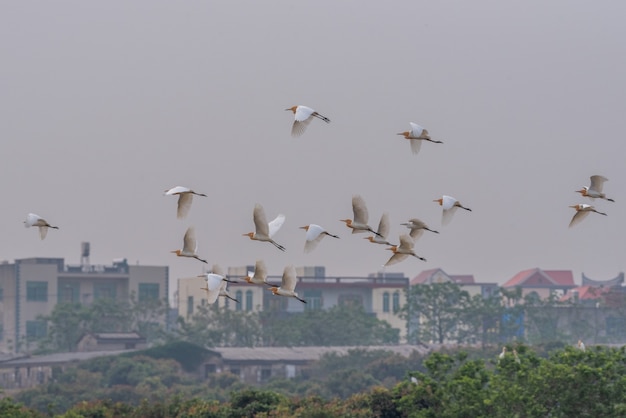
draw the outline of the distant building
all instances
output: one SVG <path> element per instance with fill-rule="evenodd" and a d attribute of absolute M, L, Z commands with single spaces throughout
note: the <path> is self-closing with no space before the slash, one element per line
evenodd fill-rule
<path fill-rule="evenodd" d="M 400 273 L 379 273 L 364 277 L 326 277 L 324 267 L 313 266 L 296 268 L 298 280 L 296 291 L 302 299 L 307 300 L 305 304 L 293 298 L 274 296 L 265 286 L 253 285 L 244 282 L 228 284 L 228 290 L 241 303 L 236 303 L 220 296 L 218 305 L 233 310 L 256 311 L 271 309 L 289 313 L 303 312 L 307 310 L 319 310 L 347 304 L 363 306 L 364 311 L 375 315 L 378 319 L 387 321 L 392 327 L 399 329 L 402 337 L 406 334 L 405 322 L 397 314 L 405 303 L 409 279 Z M 201 289 L 204 285 L 203 279 L 198 277 L 178 279 L 178 301 L 179 315 L 190 320 L 198 307 L 206 304 L 205 292 Z M 254 266 L 228 268 L 227 277 L 234 279 L 241 279 L 254 270 Z M 281 275 L 268 276 L 267 281 L 280 286 Z"/>
<path fill-rule="evenodd" d="M 169 270 L 167 266 L 151 266 L 129 265 L 126 259 L 115 260 L 111 266 L 90 265 L 83 250 L 83 259 L 88 261 L 80 265 L 66 265 L 63 258 L 33 258 L 19 259 L 12 263 L 6 262 L 0 265 L 0 352 L 20 352 L 28 350 L 26 346 L 47 335 L 46 322 L 38 319 L 38 315 L 49 315 L 57 303 L 64 302 L 90 304 L 95 300 L 105 298 L 128 301 L 133 293 L 139 301 L 149 299 L 167 299 L 168 291 Z"/>
<path fill-rule="evenodd" d="M 582 286 L 571 289 L 559 300 L 562 302 L 569 302 L 575 304 L 583 304 L 593 306 L 620 307 L 624 307 L 626 296 L 626 290 L 622 285 L 624 281 L 624 273 L 622 272 L 613 278 L 608 280 L 594 280 L 582 274 Z"/>
<path fill-rule="evenodd" d="M 502 288 L 509 290 L 520 287 L 522 290 L 522 297 L 534 293 L 539 299 L 546 299 L 551 295 L 557 298 L 557 300 L 567 293 L 567 291 L 576 287 L 571 270 L 543 270 L 538 268 L 534 268 L 519 272 L 512 278 L 502 285 Z"/>
<path fill-rule="evenodd" d="M 410 285 L 428 284 L 448 282 L 451 282 L 459 284 L 463 290 L 467 291 L 471 296 L 479 294 L 486 298 L 494 294 L 498 289 L 497 283 L 489 283 L 475 282 L 474 276 L 470 274 L 456 275 L 450 275 L 448 274 L 440 268 L 436 268 L 423 271 L 412 279 L 410 281 Z"/>
<path fill-rule="evenodd" d="M 323 355 L 328 354 L 346 355 L 352 350 L 360 350 L 373 351 L 382 350 L 401 355 L 408 358 L 414 353 L 425 355 L 432 350 L 440 348 L 442 346 L 408 345 L 395 345 L 397 346 L 339 347 L 258 347 L 253 348 L 245 347 L 224 347 L 209 349 L 211 355 L 202 366 L 202 372 L 205 379 L 214 374 L 229 373 L 236 375 L 243 382 L 250 384 L 261 384 L 272 378 L 294 378 L 300 376 L 306 376 L 311 365 L 315 362 L 320 360 Z"/>
<path fill-rule="evenodd" d="M 78 342 L 76 351 L 81 352 L 92 352 L 130 350 L 147 348 L 146 339 L 135 332 L 118 332 L 116 333 L 90 333 L 83 336 Z"/>

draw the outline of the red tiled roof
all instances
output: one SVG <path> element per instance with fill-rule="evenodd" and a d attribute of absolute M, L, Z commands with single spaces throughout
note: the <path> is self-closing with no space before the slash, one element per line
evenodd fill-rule
<path fill-rule="evenodd" d="M 570 289 L 560 300 L 562 302 L 569 300 L 573 297 L 575 291 L 578 291 L 578 300 L 593 300 L 601 298 L 606 293 L 610 292 L 610 288 L 604 288 L 589 286 L 581 286 L 574 289 Z"/>
<path fill-rule="evenodd" d="M 572 270 L 544 270 L 543 273 L 547 275 L 551 278 L 557 283 L 561 285 L 573 286 L 575 285 Z"/>
<path fill-rule="evenodd" d="M 567 286 L 574 286 L 573 273 L 568 270 L 542 270 L 538 268 L 534 268 L 532 269 L 524 270 L 518 273 L 508 281 L 501 286 L 506 288 L 509 287 L 522 286 L 524 282 L 534 275 L 539 274 L 547 278 L 556 285 Z"/>

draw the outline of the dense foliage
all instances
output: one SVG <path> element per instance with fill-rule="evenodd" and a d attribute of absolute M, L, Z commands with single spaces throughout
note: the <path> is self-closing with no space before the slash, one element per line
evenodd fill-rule
<path fill-rule="evenodd" d="M 292 314 L 273 311 L 249 312 L 235 311 L 211 305 L 198 307 L 198 311 L 189 321 L 179 316 L 178 327 L 168 336 L 168 340 L 182 340 L 209 347 L 220 346 L 335 346 L 397 344 L 399 340 L 400 330 L 393 328 L 387 323 L 365 312 L 362 306 L 338 305 L 326 310 L 315 310 Z"/>
<path fill-rule="evenodd" d="M 583 351 L 570 346 L 547 353 L 516 344 L 501 359 L 493 348 L 484 359 L 484 350 L 433 353 L 425 359 L 400 357 L 387 352 L 354 350 L 345 356 L 333 355 L 325 356 L 312 368 L 310 379 L 272 380 L 263 387 L 244 386 L 236 377 L 226 373 L 216 375 L 201 384 L 183 371 L 175 360 L 157 359 L 144 355 L 134 357 L 122 356 L 85 362 L 58 377 L 56 383 L 22 393 L 13 400 L 6 398 L 0 402 L 0 416 L 31 417 L 57 416 L 64 417 L 270 417 L 535 417 L 609 417 L 626 416 L 626 350 L 595 347 Z M 151 354 L 161 357 L 165 351 Z"/>

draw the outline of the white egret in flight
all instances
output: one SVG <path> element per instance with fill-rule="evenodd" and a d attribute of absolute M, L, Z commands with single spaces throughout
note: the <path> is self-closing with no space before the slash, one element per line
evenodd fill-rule
<path fill-rule="evenodd" d="M 43 240 L 46 236 L 49 228 L 56 229 L 60 229 L 56 226 L 51 226 L 46 220 L 39 216 L 33 213 L 29 213 L 25 221 L 24 222 L 24 226 L 27 228 L 35 226 L 38 227 L 41 240 Z"/>
<path fill-rule="evenodd" d="M 426 140 L 435 143 L 443 143 L 442 141 L 436 140 L 431 139 L 428 130 L 415 123 L 410 122 L 411 129 L 397 134 L 398 135 L 402 135 L 405 139 L 409 140 L 411 148 L 413 154 L 418 154 L 421 146 L 422 141 Z"/>
<path fill-rule="evenodd" d="M 339 238 L 338 236 L 328 233 L 324 228 L 319 225 L 315 224 L 311 224 L 304 226 L 300 227 L 300 229 L 304 229 L 306 232 L 305 240 L 304 252 L 307 253 L 311 252 L 319 243 L 325 236 L 329 236 L 335 238 Z"/>
<path fill-rule="evenodd" d="M 186 232 L 184 236 L 184 243 L 182 251 L 181 249 L 170 251 L 180 257 L 187 257 L 194 258 L 202 262 L 207 263 L 207 261 L 198 257 L 197 253 L 196 255 L 198 245 L 195 236 L 195 232 L 193 228 L 189 227 Z"/>
<path fill-rule="evenodd" d="M 266 217 L 263 207 L 257 203 L 253 211 L 253 219 L 255 226 L 255 232 L 244 233 L 243 236 L 247 236 L 252 240 L 262 241 L 271 243 L 283 252 L 286 249 L 281 245 L 275 242 L 272 238 L 275 234 L 282 226 L 285 220 L 285 215 L 279 214 L 272 222 L 268 223 Z"/>
<path fill-rule="evenodd" d="M 311 108 L 306 106 L 301 105 L 297 105 L 290 108 L 284 110 L 288 111 L 292 111 L 294 115 L 294 120 L 291 133 L 292 137 L 298 137 L 302 135 L 314 117 L 322 120 L 327 123 L 330 123 L 330 119 L 320 114 Z"/>
<path fill-rule="evenodd" d="M 273 286 L 268 289 L 275 295 L 290 297 L 293 297 L 306 304 L 306 300 L 300 298 L 295 291 L 296 284 L 297 280 L 295 267 L 292 265 L 290 265 L 285 267 L 282 278 L 281 286 L 279 287 Z"/>
<path fill-rule="evenodd" d="M 169 196 L 174 195 L 178 195 L 177 214 L 177 219 L 182 219 L 186 217 L 190 209 L 194 195 L 202 196 L 206 197 L 206 194 L 198 193 L 186 187 L 180 186 L 176 186 L 176 187 L 166 190 L 164 194 Z"/>

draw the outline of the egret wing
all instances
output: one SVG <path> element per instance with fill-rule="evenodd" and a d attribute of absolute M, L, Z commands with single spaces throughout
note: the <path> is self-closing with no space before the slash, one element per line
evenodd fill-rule
<path fill-rule="evenodd" d="M 182 193 L 179 194 L 177 210 L 177 219 L 185 219 L 190 210 L 193 198 L 193 193 Z"/>
<path fill-rule="evenodd" d="M 269 228 L 264 210 L 261 204 L 256 203 L 253 213 L 253 218 L 257 235 L 261 235 L 264 236 L 269 237 Z"/>
<path fill-rule="evenodd" d="M 256 261 L 255 265 L 254 278 L 255 278 L 261 281 L 265 281 L 267 276 L 267 271 L 266 266 L 263 260 L 260 259 Z"/>
<path fill-rule="evenodd" d="M 448 209 L 444 209 L 442 213 L 442 225 L 448 225 L 452 219 L 454 214 L 458 208 L 459 207 L 454 206 Z"/>
<path fill-rule="evenodd" d="M 407 254 L 395 253 L 390 258 L 384 265 L 385 266 L 387 266 L 395 264 L 400 262 L 407 258 L 408 256 Z"/>
<path fill-rule="evenodd" d="M 297 280 L 295 267 L 292 265 L 290 265 L 285 267 L 282 278 L 281 289 L 292 292 L 295 291 L 296 282 Z"/>
<path fill-rule="evenodd" d="M 386 212 L 384 212 L 381 217 L 381 218 L 379 222 L 377 233 L 378 232 L 379 236 L 381 236 L 386 239 L 388 236 L 390 228 L 389 218 L 389 214 Z"/>
<path fill-rule="evenodd" d="M 413 122 L 410 122 L 411 129 L 410 134 L 411 137 L 418 138 L 420 137 L 424 129 L 424 128 L 417 124 Z"/>
<path fill-rule="evenodd" d="M 418 239 L 423 235 L 424 231 L 424 229 L 422 228 L 411 228 L 409 234 L 414 241 Z"/>
<path fill-rule="evenodd" d="M 602 193 L 603 187 L 604 182 L 608 180 L 606 177 L 599 175 L 594 175 L 590 177 L 591 183 L 589 189 L 589 190 L 593 190 Z"/>
<path fill-rule="evenodd" d="M 355 195 L 352 199 L 353 212 L 354 216 L 354 223 L 367 224 L 369 217 L 367 208 L 364 199 L 359 195 Z"/>
<path fill-rule="evenodd" d="M 46 226 L 40 226 L 38 227 L 39 231 L 40 237 L 41 240 L 45 239 L 46 236 L 48 231 L 48 227 Z"/>
<path fill-rule="evenodd" d="M 569 228 L 579 223 L 586 217 L 587 217 L 590 212 L 588 211 L 580 211 L 578 209 L 572 218 L 569 224 Z"/>
<path fill-rule="evenodd" d="M 400 246 L 398 247 L 402 250 L 406 250 L 409 251 L 413 249 L 414 243 L 412 238 L 407 234 L 401 234 L 399 238 L 400 242 Z"/>
<path fill-rule="evenodd" d="M 418 154 L 421 148 L 421 145 L 422 141 L 418 139 L 409 139 L 409 141 L 412 153 L 414 154 Z"/>
<path fill-rule="evenodd" d="M 312 119 L 311 118 L 303 121 L 294 121 L 291 132 L 292 137 L 298 137 L 302 135 L 306 130 Z"/>
<path fill-rule="evenodd" d="M 195 254 L 197 247 L 197 245 L 194 228 L 190 227 L 189 227 L 186 232 L 184 236 L 184 240 L 183 251 L 184 252 L 192 254 Z"/>
<path fill-rule="evenodd" d="M 206 288 L 207 298 L 207 302 L 210 304 L 214 303 L 217 299 L 219 295 L 220 291 L 221 284 L 223 281 L 223 276 L 214 273 L 210 273 L 206 275 L 206 282 L 207 286 Z"/>
<path fill-rule="evenodd" d="M 191 189 L 181 186 L 177 186 L 165 191 L 165 195 L 175 195 L 177 194 L 189 192 Z"/>
<path fill-rule="evenodd" d="M 277 217 L 268 224 L 269 234 L 270 238 L 274 236 L 282 226 L 283 225 L 286 218 L 284 214 L 279 214 Z"/>
<path fill-rule="evenodd" d="M 304 248 L 304 252 L 308 253 L 314 250 L 322 239 L 324 238 L 325 234 L 324 235 L 325 230 L 320 226 L 315 224 L 310 224 L 306 234 L 306 240 Z"/>

